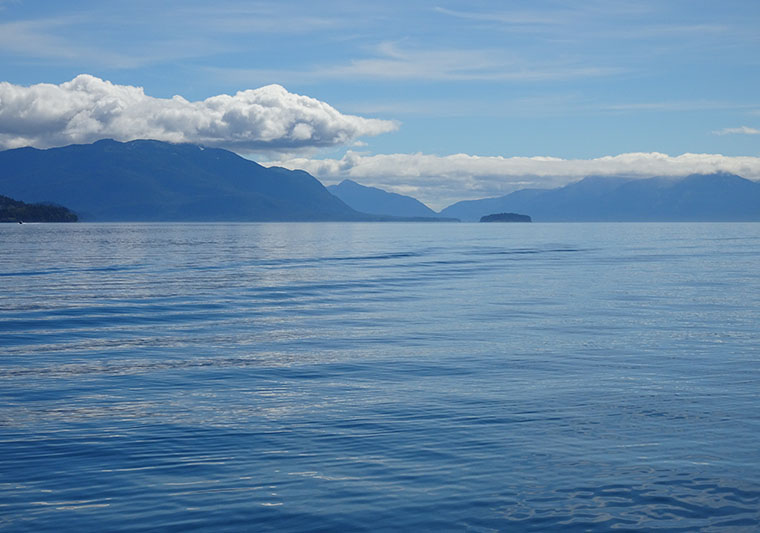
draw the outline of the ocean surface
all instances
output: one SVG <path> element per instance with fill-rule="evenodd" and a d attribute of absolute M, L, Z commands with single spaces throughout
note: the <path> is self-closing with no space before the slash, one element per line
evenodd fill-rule
<path fill-rule="evenodd" d="M 372 224 L 0 224 L 0 531 L 608 531 L 760 531 L 760 224 Z"/>

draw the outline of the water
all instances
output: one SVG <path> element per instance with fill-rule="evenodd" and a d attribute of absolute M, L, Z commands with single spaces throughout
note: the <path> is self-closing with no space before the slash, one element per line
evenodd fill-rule
<path fill-rule="evenodd" d="M 367 530 L 504 531 L 585 530 L 756 531 L 760 526 L 760 224 L 148 224 L 2 225 L 0 235 L 0 531 L 201 530 L 314 531 Z"/>

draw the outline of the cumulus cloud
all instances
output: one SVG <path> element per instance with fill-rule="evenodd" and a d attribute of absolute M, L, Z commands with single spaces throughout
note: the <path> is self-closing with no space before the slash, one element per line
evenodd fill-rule
<path fill-rule="evenodd" d="M 719 130 L 713 132 L 714 134 L 719 135 L 740 134 L 751 135 L 756 135 L 760 134 L 760 129 L 753 128 L 746 126 L 740 126 L 742 127 L 730 128 L 726 128 Z"/>
<path fill-rule="evenodd" d="M 256 89 L 240 91 L 233 95 L 223 94 L 192 103 L 179 95 L 168 99 L 147 96 L 141 87 L 119 85 L 85 74 L 59 85 L 41 84 L 24 87 L 5 82 L 0 83 L 0 148 L 33 146 L 42 148 L 77 143 L 88 143 L 105 137 L 123 141 L 145 138 L 174 142 L 190 142 L 242 151 L 292 151 L 306 148 L 325 147 L 350 144 L 363 136 L 376 135 L 397 129 L 397 122 L 343 114 L 326 103 L 310 97 L 291 93 L 279 85 L 270 85 Z"/>
<path fill-rule="evenodd" d="M 411 194 L 432 207 L 439 209 L 459 200 L 498 196 L 523 188 L 550 188 L 564 185 L 590 175 L 626 176 L 630 177 L 679 176 L 697 173 L 730 172 L 751 179 L 760 179 L 760 157 L 732 157 L 715 154 L 683 154 L 675 157 L 660 153 L 628 153 L 591 159 L 565 159 L 553 157 L 490 157 L 462 154 L 440 156 L 420 153 L 408 154 L 367 155 L 351 151 L 340 159 L 320 159 L 294 158 L 267 164 L 307 170 L 327 184 L 335 183 L 347 178 L 369 185 L 404 194 Z"/>

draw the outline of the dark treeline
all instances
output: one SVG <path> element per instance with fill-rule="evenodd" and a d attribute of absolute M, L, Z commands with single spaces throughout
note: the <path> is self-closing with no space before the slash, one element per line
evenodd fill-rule
<path fill-rule="evenodd" d="M 480 217 L 480 222 L 532 222 L 531 216 L 514 213 L 497 213 L 484 216 Z"/>
<path fill-rule="evenodd" d="M 65 207 L 52 204 L 39 203 L 37 204 L 30 204 L 0 195 L 0 222 L 76 222 L 78 219 L 77 215 Z"/>

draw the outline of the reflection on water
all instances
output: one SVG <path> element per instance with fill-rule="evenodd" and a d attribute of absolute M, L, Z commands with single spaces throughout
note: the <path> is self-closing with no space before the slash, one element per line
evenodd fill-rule
<path fill-rule="evenodd" d="M 41 225 L 0 225 L 0 529 L 41 531 L 66 529 L 445 530 L 756 530 L 760 527 L 759 384 L 757 325 L 760 321 L 760 227 L 756 224 L 566 224 L 496 225 L 462 224 L 111 224 Z"/>

